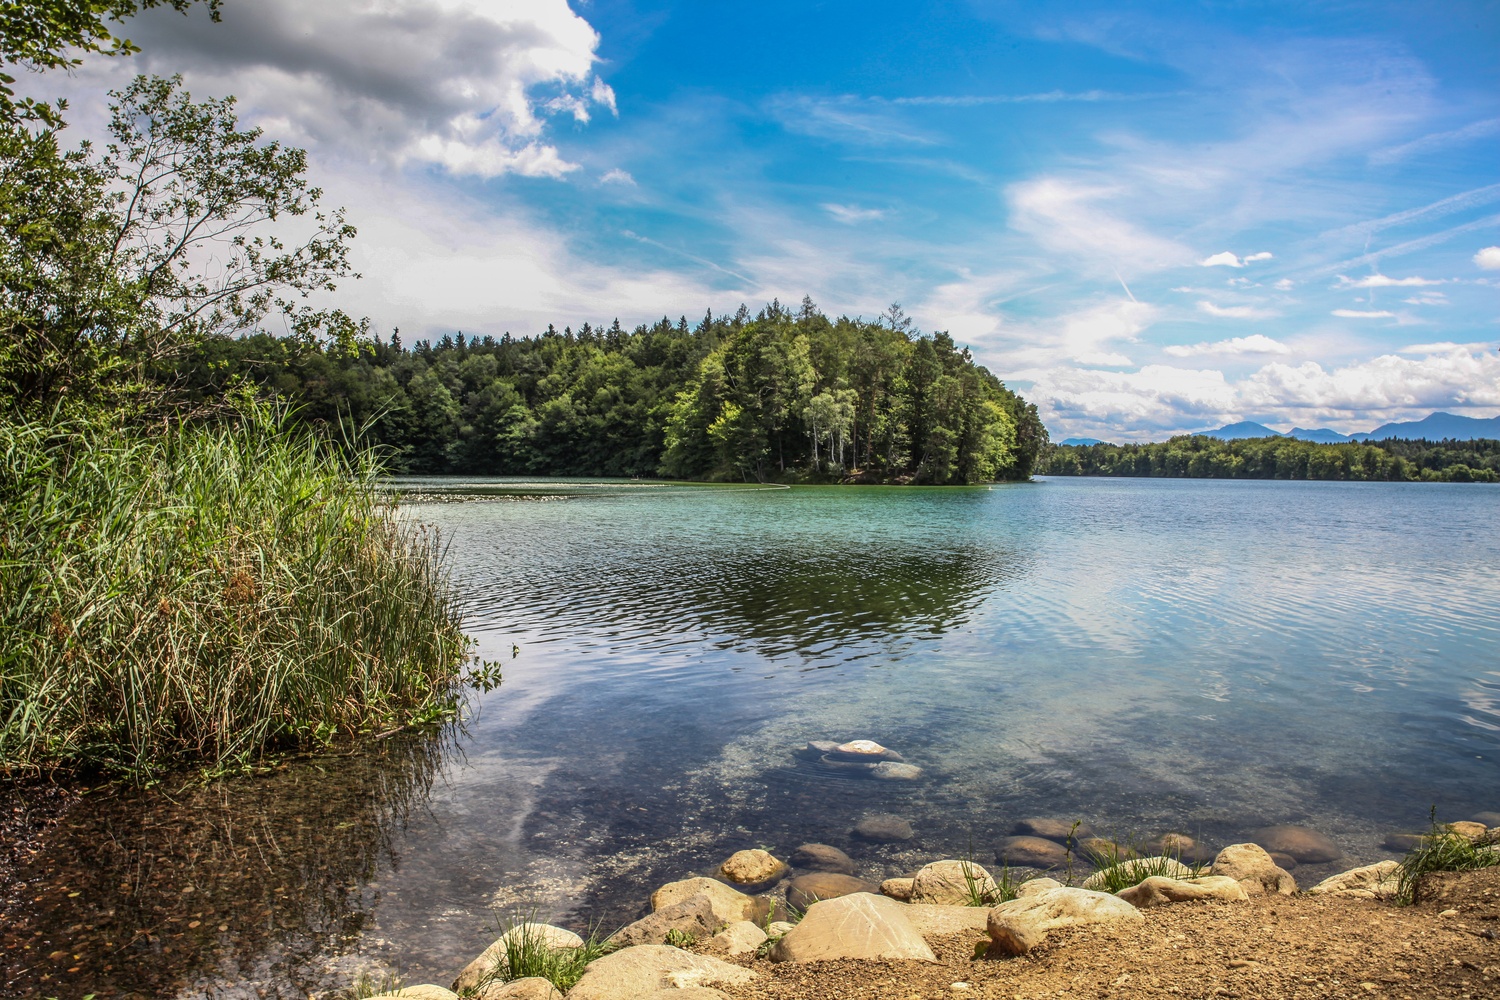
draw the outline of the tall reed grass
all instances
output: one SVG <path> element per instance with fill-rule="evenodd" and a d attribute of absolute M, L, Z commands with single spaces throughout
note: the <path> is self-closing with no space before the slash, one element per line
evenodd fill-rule
<path fill-rule="evenodd" d="M 366 452 L 349 452 L 293 428 L 285 413 L 262 404 L 245 404 L 237 419 L 206 426 L 174 425 L 149 433 L 100 419 L 0 420 L 0 767 L 13 776 L 59 768 L 140 777 L 194 763 L 213 771 L 240 767 L 268 751 L 321 745 L 344 735 L 380 731 L 451 715 L 467 648 L 434 535 L 401 519 L 379 486 L 379 463 Z"/>

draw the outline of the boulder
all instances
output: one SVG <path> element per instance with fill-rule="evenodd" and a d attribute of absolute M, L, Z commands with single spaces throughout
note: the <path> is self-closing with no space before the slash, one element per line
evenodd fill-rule
<path fill-rule="evenodd" d="M 759 921 L 768 913 L 767 901 L 742 893 L 719 881 L 704 877 L 697 877 L 666 884 L 652 894 L 651 903 L 653 910 L 660 910 L 699 895 L 705 896 L 711 903 L 715 917 L 721 923 L 729 923 L 741 920 Z"/>
<path fill-rule="evenodd" d="M 724 923 L 715 914 L 712 902 L 706 895 L 699 895 L 660 909 L 616 931 L 609 939 L 615 946 L 623 948 L 638 945 L 662 945 L 673 931 L 687 936 L 695 941 L 705 940 L 715 934 Z"/>
<path fill-rule="evenodd" d="M 1330 839 L 1314 830 L 1294 825 L 1279 825 L 1260 829 L 1253 834 L 1254 841 L 1268 852 L 1274 851 L 1290 855 L 1300 863 L 1311 864 L 1331 862 L 1342 856 L 1342 851 Z"/>
<path fill-rule="evenodd" d="M 828 872 L 815 872 L 798 876 L 787 883 L 786 899 L 789 906 L 799 910 L 806 910 L 815 902 L 834 899 L 855 893 L 872 893 L 877 891 L 878 887 L 866 881 L 850 876 Z"/>
<path fill-rule="evenodd" d="M 947 935 L 973 932 L 983 935 L 987 927 L 988 908 L 963 905 L 941 905 L 912 903 L 903 911 L 916 932 L 925 939 Z"/>
<path fill-rule="evenodd" d="M 1016 891 L 1017 898 L 1026 898 L 1052 889 L 1065 887 L 1063 883 L 1051 878 L 1043 877 L 1037 877 L 1022 882 Z"/>
<path fill-rule="evenodd" d="M 906 763 L 884 761 L 875 764 L 869 768 L 869 775 L 877 780 L 898 781 L 907 781 L 916 780 L 922 777 L 923 773 L 922 769 L 918 766 Z"/>
<path fill-rule="evenodd" d="M 766 931 L 750 921 L 737 921 L 728 925 L 711 939 L 712 944 L 732 957 L 755 953 L 768 937 Z"/>
<path fill-rule="evenodd" d="M 1217 854 L 1211 869 L 1212 874 L 1226 876 L 1239 882 L 1246 892 L 1252 896 L 1265 894 L 1291 895 L 1297 891 L 1295 879 L 1283 869 L 1277 866 L 1267 851 L 1259 845 L 1246 843 L 1227 846 Z"/>
<path fill-rule="evenodd" d="M 835 761 L 845 761 L 874 763 L 882 761 L 899 762 L 903 760 L 900 754 L 890 750 L 873 741 L 867 740 L 855 740 L 834 746 L 831 750 L 825 752 L 825 756 Z"/>
<path fill-rule="evenodd" d="M 796 868 L 813 871 L 833 872 L 852 876 L 856 870 L 855 863 L 844 851 L 826 844 L 803 844 L 791 853 L 790 863 Z"/>
<path fill-rule="evenodd" d="M 539 977 L 527 977 L 506 983 L 502 982 L 491 982 L 471 995 L 471 1000 L 562 1000 L 563 996 L 547 979 Z"/>
<path fill-rule="evenodd" d="M 1127 859 L 1092 874 L 1082 883 L 1082 888 L 1092 890 L 1102 890 L 1107 882 L 1106 872 L 1122 870 L 1132 879 L 1141 879 L 1152 876 L 1162 876 L 1175 879 L 1190 877 L 1193 873 L 1192 869 L 1172 858 L 1156 856 L 1152 857 Z"/>
<path fill-rule="evenodd" d="M 1229 901 L 1240 901 L 1248 899 L 1248 894 L 1238 881 L 1224 876 L 1206 876 L 1195 879 L 1179 879 L 1160 876 L 1151 876 L 1136 885 L 1117 892 L 1117 897 L 1139 908 L 1178 902 L 1188 902 L 1214 900 Z"/>
<path fill-rule="evenodd" d="M 1001 904 L 991 909 L 987 919 L 987 930 L 991 940 L 990 953 L 996 955 L 1019 955 L 1027 953 L 1041 943 L 1051 930 L 1089 924 L 1116 923 L 1141 923 L 1145 919 L 1134 906 L 1110 894 L 1064 887 L 1048 890 Z"/>
<path fill-rule="evenodd" d="M 1371 899 L 1389 899 L 1395 896 L 1398 888 L 1400 864 L 1392 859 L 1360 867 L 1329 877 L 1307 890 L 1309 894 L 1340 896 Z"/>
<path fill-rule="evenodd" d="M 997 891 L 996 883 L 983 867 L 968 861 L 944 860 L 927 864 L 918 871 L 914 879 L 909 902 L 945 905 L 968 905 L 977 896 L 981 899 L 992 897 Z"/>
<path fill-rule="evenodd" d="M 639 1000 L 665 990 L 673 990 L 671 996 L 680 1000 L 688 1000 L 687 988 L 709 986 L 715 983 L 730 985 L 744 984 L 756 978 L 755 972 L 709 956 L 696 955 L 677 948 L 659 945 L 641 945 L 622 949 L 591 962 L 584 975 L 568 994 L 569 1000 Z"/>
<path fill-rule="evenodd" d="M 920 960 L 936 962 L 936 956 L 907 918 L 904 905 L 883 896 L 863 892 L 815 903 L 793 930 L 778 941 L 771 951 L 772 961 L 801 963 L 847 959 L 866 960 Z"/>
<path fill-rule="evenodd" d="M 1012 832 L 1018 836 L 1038 837 L 1064 844 L 1073 843 L 1093 836 L 1093 831 L 1088 825 L 1080 822 L 1075 829 L 1073 821 L 1047 818 L 1028 818 L 1017 821 Z"/>
<path fill-rule="evenodd" d="M 857 838 L 878 843 L 892 843 L 911 840 L 914 834 L 911 824 L 901 817 L 889 814 L 872 814 L 861 818 L 854 827 L 852 832 Z"/>
<path fill-rule="evenodd" d="M 727 881 L 740 885 L 755 886 L 764 885 L 778 881 L 788 873 L 787 863 L 760 849 L 738 851 L 722 864 L 718 874 Z"/>
<path fill-rule="evenodd" d="M 1446 824 L 1446 829 L 1450 832 L 1457 834 L 1475 842 L 1485 838 L 1488 831 L 1484 823 L 1473 821 L 1460 821 Z"/>
<path fill-rule="evenodd" d="M 551 949 L 566 949 L 583 947 L 584 940 L 574 932 L 550 925 L 526 922 L 519 924 L 507 930 L 462 970 L 452 985 L 452 991 L 461 992 L 472 990 L 506 960 L 509 941 L 528 939 L 540 943 Z"/>
<path fill-rule="evenodd" d="M 880 885 L 880 893 L 891 898 L 904 902 L 909 902 L 915 887 L 915 877 L 897 877 L 884 880 Z"/>
<path fill-rule="evenodd" d="M 1068 852 L 1063 846 L 1053 841 L 1033 836 L 1013 836 L 1002 839 L 996 850 L 996 861 L 1003 865 L 1048 869 L 1061 867 L 1067 864 Z"/>
<path fill-rule="evenodd" d="M 393 992 L 370 998 L 370 1000 L 391 1000 L 391 998 L 401 998 L 401 1000 L 459 1000 L 456 993 L 440 986 L 429 984 L 421 984 L 402 988 Z"/>

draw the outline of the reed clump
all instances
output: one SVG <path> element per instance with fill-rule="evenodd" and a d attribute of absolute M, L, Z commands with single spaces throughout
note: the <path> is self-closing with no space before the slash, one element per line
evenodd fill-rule
<path fill-rule="evenodd" d="M 321 746 L 339 738 L 447 718 L 457 705 L 456 680 L 468 651 L 435 536 L 401 518 L 379 485 L 380 463 L 368 452 L 341 448 L 294 428 L 284 410 L 245 402 L 234 419 L 145 430 L 108 418 L 0 419 L 0 768 L 13 777 L 57 769 L 142 778 L 190 764 L 219 772 L 243 767 L 274 751 Z"/>

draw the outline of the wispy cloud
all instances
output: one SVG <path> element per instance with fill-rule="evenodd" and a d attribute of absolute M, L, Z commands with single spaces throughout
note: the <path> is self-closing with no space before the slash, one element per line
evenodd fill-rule
<path fill-rule="evenodd" d="M 1178 96 L 1177 92 L 1128 93 L 1093 90 L 1078 92 L 1053 90 L 1046 92 L 1010 95 L 909 96 L 890 99 L 889 103 L 897 105 L 962 107 L 1007 104 L 1082 102 L 1086 103 L 1124 101 L 1144 101 Z"/>
<path fill-rule="evenodd" d="M 1455 130 L 1433 133 L 1400 145 L 1379 150 L 1370 155 L 1369 160 L 1374 165 L 1387 165 L 1406 158 L 1500 133 L 1500 118 L 1493 118 L 1475 122 Z"/>
<path fill-rule="evenodd" d="M 767 109 L 789 131 L 826 140 L 873 146 L 910 145 L 937 145 L 938 138 L 901 118 L 880 104 L 855 96 L 820 97 L 793 94 L 776 96 L 767 103 Z"/>
<path fill-rule="evenodd" d="M 1395 313 L 1384 310 L 1356 310 L 1344 308 L 1332 310 L 1331 315 L 1342 318 L 1359 319 L 1372 319 L 1393 318 Z"/>
<path fill-rule="evenodd" d="M 1260 334 L 1255 334 L 1247 337 L 1239 337 L 1211 343 L 1200 343 L 1192 345 L 1172 345 L 1164 348 L 1164 353 L 1174 357 L 1255 355 L 1259 354 L 1284 355 L 1292 353 L 1292 349 L 1287 345 L 1270 337 Z"/>
<path fill-rule="evenodd" d="M 820 206 L 838 222 L 849 225 L 883 219 L 887 213 L 883 210 L 833 203 L 825 203 Z"/>
<path fill-rule="evenodd" d="M 1212 316 L 1223 318 L 1246 319 L 1264 319 L 1278 315 L 1273 311 L 1246 305 L 1228 306 L 1219 306 L 1209 300 L 1198 301 L 1197 306 L 1200 311 Z"/>
<path fill-rule="evenodd" d="M 1446 279 L 1430 279 L 1414 276 L 1395 278 L 1383 274 L 1378 273 L 1353 279 L 1342 274 L 1338 275 L 1338 288 L 1416 287 L 1437 285 L 1446 283 Z"/>
<path fill-rule="evenodd" d="M 601 184 L 616 184 L 631 187 L 636 186 L 636 182 L 632 175 L 623 169 L 617 168 L 613 168 L 600 177 Z"/>

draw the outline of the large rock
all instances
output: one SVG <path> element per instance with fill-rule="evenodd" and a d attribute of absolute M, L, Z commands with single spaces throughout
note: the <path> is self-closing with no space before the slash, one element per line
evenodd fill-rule
<path fill-rule="evenodd" d="M 1003 865 L 1036 868 L 1046 870 L 1066 866 L 1068 859 L 1068 853 L 1065 847 L 1053 841 L 1033 836 L 1014 836 L 1001 839 L 996 851 L 996 861 Z"/>
<path fill-rule="evenodd" d="M 802 845 L 792 852 L 790 859 L 791 864 L 798 869 L 854 875 L 856 869 L 855 864 L 848 854 L 838 848 L 824 844 L 813 843 Z"/>
<path fill-rule="evenodd" d="M 738 921 L 730 924 L 713 936 L 710 943 L 715 949 L 720 950 L 732 957 L 755 953 L 768 937 L 766 931 L 750 921 Z"/>
<path fill-rule="evenodd" d="M 1476 842 L 1484 839 L 1487 833 L 1487 828 L 1483 823 L 1475 821 L 1460 821 L 1446 824 L 1446 829 L 1450 832 L 1464 837 L 1472 842 Z"/>
<path fill-rule="evenodd" d="M 652 910 L 660 910 L 700 895 L 709 899 L 715 916 L 722 924 L 742 920 L 760 921 L 768 911 L 768 901 L 742 893 L 719 881 L 704 877 L 696 877 L 666 884 L 659 888 L 651 896 Z"/>
<path fill-rule="evenodd" d="M 715 914 L 711 900 L 706 895 L 698 895 L 658 910 L 618 930 L 609 939 L 615 946 L 623 948 L 638 945 L 660 945 L 666 942 L 669 935 L 675 932 L 697 941 L 705 940 L 715 934 L 723 924 Z"/>
<path fill-rule="evenodd" d="M 747 983 L 756 978 L 755 972 L 709 956 L 696 955 L 674 947 L 655 945 L 642 945 L 625 948 L 596 960 L 589 965 L 584 975 L 568 994 L 569 1000 L 638 1000 L 664 990 L 686 990 L 691 987 L 704 987 L 716 984 L 735 985 Z M 673 993 L 672 996 L 686 999 L 687 993 Z"/>
<path fill-rule="evenodd" d="M 421 984 L 402 988 L 393 992 L 369 998 L 369 1000 L 392 1000 L 397 997 L 401 1000 L 459 1000 L 457 994 L 440 986 L 428 984 Z"/>
<path fill-rule="evenodd" d="M 914 904 L 907 905 L 903 912 L 915 930 L 925 939 L 954 934 L 976 932 L 982 935 L 986 931 L 988 908 L 963 905 Z"/>
<path fill-rule="evenodd" d="M 901 817 L 889 814 L 873 814 L 861 818 L 853 828 L 853 834 L 860 839 L 880 843 L 892 843 L 910 840 L 914 835 L 911 824 Z"/>
<path fill-rule="evenodd" d="M 656 991 L 639 998 L 637 1000 L 729 1000 L 728 995 L 719 990 L 709 987 L 690 986 L 685 988 L 673 987 Z"/>
<path fill-rule="evenodd" d="M 935 955 L 907 918 L 904 905 L 883 896 L 863 892 L 817 903 L 810 908 L 800 923 L 771 949 L 773 961 L 788 961 L 800 963 L 846 959 L 869 960 L 920 960 L 936 962 Z"/>
<path fill-rule="evenodd" d="M 1173 858 L 1153 857 L 1127 859 L 1089 876 L 1082 884 L 1082 888 L 1092 890 L 1102 890 L 1107 883 L 1110 872 L 1121 871 L 1130 879 L 1142 879 L 1153 876 L 1161 876 L 1176 879 L 1188 877 L 1193 874 L 1192 869 Z"/>
<path fill-rule="evenodd" d="M 784 877 L 788 870 L 786 863 L 761 849 L 737 851 L 720 866 L 719 875 L 729 882 L 740 885 L 753 886 L 767 885 Z"/>
<path fill-rule="evenodd" d="M 554 950 L 580 948 L 584 943 L 583 939 L 574 932 L 550 925 L 526 922 L 519 924 L 507 930 L 462 970 L 452 985 L 454 991 L 465 992 L 473 989 L 490 976 L 503 964 L 507 956 L 509 943 L 513 941 L 519 943 L 526 939 Z"/>
<path fill-rule="evenodd" d="M 1093 836 L 1093 831 L 1087 824 L 1079 822 L 1075 828 L 1074 822 L 1066 820 L 1034 817 L 1020 820 L 1015 825 L 1012 832 L 1016 835 L 1042 838 L 1065 844 L 1070 844 Z"/>
<path fill-rule="evenodd" d="M 854 740 L 835 746 L 825 754 L 828 758 L 838 761 L 866 762 L 873 763 L 883 761 L 899 762 L 903 760 L 901 755 L 871 740 Z"/>
<path fill-rule="evenodd" d="M 1134 906 L 1110 894 L 1064 887 L 1045 891 L 1004 903 L 989 910 L 987 930 L 991 939 L 990 954 L 1021 956 L 1040 944 L 1051 930 L 1089 924 L 1118 923 L 1142 923 L 1144 918 Z"/>
<path fill-rule="evenodd" d="M 1117 897 L 1139 908 L 1178 902 L 1189 902 L 1213 900 L 1230 901 L 1240 901 L 1248 899 L 1248 894 L 1239 882 L 1226 876 L 1206 876 L 1195 879 L 1178 879 L 1160 876 L 1151 876 L 1136 885 L 1117 892 Z"/>
<path fill-rule="evenodd" d="M 1360 867 L 1329 877 L 1307 890 L 1309 894 L 1341 896 L 1372 899 L 1387 899 L 1395 897 L 1399 883 L 1400 864 L 1392 859 Z"/>
<path fill-rule="evenodd" d="M 554 987 L 550 981 L 540 977 L 528 977 L 505 983 L 492 981 L 471 995 L 472 1000 L 562 1000 L 563 994 Z"/>
<path fill-rule="evenodd" d="M 1342 851 L 1329 838 L 1318 832 L 1304 827 L 1292 825 L 1279 825 L 1260 829 L 1253 834 L 1254 841 L 1269 852 L 1273 851 L 1288 854 L 1303 864 L 1316 864 L 1334 861 L 1342 855 Z"/>
<path fill-rule="evenodd" d="M 1064 887 L 1064 883 L 1048 877 L 1036 877 L 1022 882 L 1016 891 L 1017 898 L 1026 898 L 1052 889 Z"/>
<path fill-rule="evenodd" d="M 914 879 L 909 902 L 944 905 L 967 905 L 974 901 L 992 898 L 997 890 L 995 881 L 982 866 L 968 861 L 944 860 L 927 864 L 918 871 Z"/>
<path fill-rule="evenodd" d="M 830 872 L 815 872 L 795 877 L 787 883 L 786 899 L 788 905 L 798 910 L 806 910 L 815 902 L 843 897 L 855 893 L 878 891 L 878 886 L 854 877 Z"/>
<path fill-rule="evenodd" d="M 1256 843 L 1230 845 L 1221 850 L 1214 860 L 1211 870 L 1212 874 L 1225 876 L 1237 880 L 1249 895 L 1291 895 L 1297 891 L 1295 879 L 1283 869 L 1277 866 L 1266 850 Z"/>

